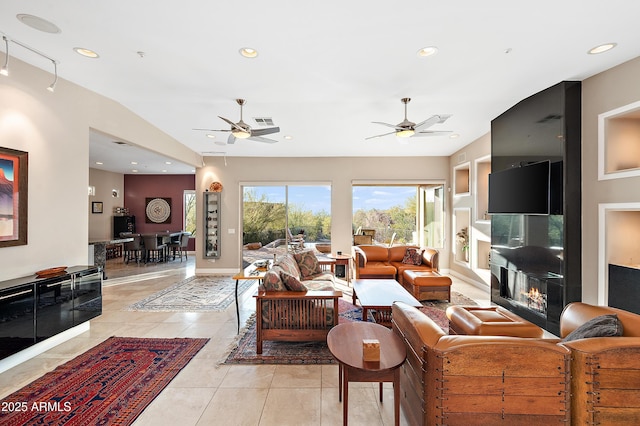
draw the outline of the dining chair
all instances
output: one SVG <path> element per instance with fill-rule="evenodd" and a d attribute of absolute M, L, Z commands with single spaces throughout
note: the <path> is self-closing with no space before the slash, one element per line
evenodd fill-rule
<path fill-rule="evenodd" d="M 179 241 L 174 241 L 169 244 L 169 247 L 173 254 L 173 261 L 175 259 L 177 251 L 180 257 L 180 261 L 182 262 L 182 256 L 184 252 L 185 261 L 187 258 L 187 250 L 189 239 L 192 233 L 188 232 L 183 232 L 180 236 Z"/>
<path fill-rule="evenodd" d="M 141 259 L 143 259 L 143 252 L 144 248 L 142 236 L 138 234 L 127 233 L 126 238 L 133 238 L 133 241 L 124 243 L 124 263 L 128 264 L 133 255 L 137 264 L 139 264 Z M 120 237 L 126 237 L 122 235 L 122 234 L 126 234 L 122 232 Z"/>
<path fill-rule="evenodd" d="M 158 241 L 158 236 L 155 234 L 149 234 L 147 235 L 143 235 L 143 239 L 146 256 L 145 263 L 155 259 L 156 263 L 165 260 L 165 250 L 167 247 L 167 245 Z"/>

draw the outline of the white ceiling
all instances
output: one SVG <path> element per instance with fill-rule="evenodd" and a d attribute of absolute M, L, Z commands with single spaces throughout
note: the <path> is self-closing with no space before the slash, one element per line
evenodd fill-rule
<path fill-rule="evenodd" d="M 46 1 L 3 0 L 0 4 L 0 32 L 57 59 L 59 76 L 117 101 L 198 153 L 221 152 L 229 156 L 390 156 L 449 155 L 489 131 L 491 120 L 520 100 L 563 80 L 581 80 L 640 55 L 640 2 L 625 0 L 542 0 L 526 3 L 509 0 L 461 0 L 454 2 L 407 0 L 400 2 L 368 0 L 310 2 L 306 1 L 220 1 L 116 0 L 99 2 L 82 0 Z M 192 128 L 228 129 L 218 115 L 238 122 L 240 112 L 235 99 L 245 97 L 244 120 L 255 128 L 254 117 L 271 117 L 282 132 L 268 136 L 280 142 L 271 145 L 242 139 L 233 145 L 217 145 L 213 141 L 224 142 L 229 134 L 217 131 L 214 141 Z M 411 97 L 407 118 L 417 123 L 435 114 L 453 114 L 446 123 L 433 126 L 430 130 L 451 130 L 460 136 L 456 140 L 445 136 L 410 139 L 408 144 L 400 144 L 393 135 L 365 141 L 366 137 L 389 131 L 372 120 L 396 124 L 403 120 L 402 97 Z M 63 31 L 56 35 L 35 30 L 15 18 L 23 12 L 51 21 Z M 10 55 L 51 72 L 51 63 L 26 50 L 10 44 Z M 606 42 L 616 42 L 618 47 L 602 55 L 588 55 L 586 50 Z M 81 46 L 99 52 L 100 59 L 85 59 L 71 50 Z M 422 59 L 415 53 L 424 46 L 438 46 L 438 54 Z M 258 49 L 258 58 L 245 59 L 237 51 L 244 46 Z M 96 137 L 95 146 L 114 144 Z M 131 169 L 130 158 L 122 158 L 122 166 Z M 107 148 L 104 155 L 119 151 Z"/>

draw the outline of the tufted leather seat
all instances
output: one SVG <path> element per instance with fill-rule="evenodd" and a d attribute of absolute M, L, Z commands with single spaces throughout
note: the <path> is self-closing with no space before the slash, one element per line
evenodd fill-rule
<path fill-rule="evenodd" d="M 543 337 L 544 333 L 543 329 L 535 325 L 513 313 L 501 307 L 451 306 L 446 309 L 446 314 L 450 321 L 450 334 L 495 336 L 511 336 L 516 337 L 539 338 Z"/>

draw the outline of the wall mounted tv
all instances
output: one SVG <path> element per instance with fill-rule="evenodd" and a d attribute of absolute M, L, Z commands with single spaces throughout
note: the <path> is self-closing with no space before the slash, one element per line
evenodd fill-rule
<path fill-rule="evenodd" d="M 559 195 L 553 189 L 558 178 L 561 178 L 562 168 L 562 162 L 551 163 L 550 161 L 541 161 L 491 173 L 489 177 L 489 197 L 488 214 L 536 214 L 540 215 L 561 214 L 561 199 L 557 200 Z"/>

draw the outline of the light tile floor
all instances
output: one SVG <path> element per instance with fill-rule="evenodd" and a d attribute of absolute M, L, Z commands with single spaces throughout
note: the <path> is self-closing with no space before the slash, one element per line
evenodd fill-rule
<path fill-rule="evenodd" d="M 227 365 L 221 364 L 237 339 L 235 307 L 233 303 L 225 312 L 171 313 L 149 313 L 126 311 L 126 307 L 194 273 L 195 267 L 192 256 L 186 263 L 172 262 L 159 265 L 124 265 L 121 260 L 108 261 L 107 270 L 110 278 L 104 282 L 103 297 L 103 315 L 91 321 L 91 330 L 61 344 L 38 356 L 0 374 L 0 397 L 4 397 L 111 336 L 152 337 L 206 337 L 212 339 L 146 409 L 136 421 L 134 425 L 259 425 L 263 426 L 304 425 L 342 425 L 342 405 L 338 400 L 338 370 L 336 365 Z M 384 403 L 380 403 L 376 383 L 352 383 L 349 389 L 349 425 L 393 425 L 393 389 L 387 382 L 384 387 Z M 453 277 L 453 289 L 474 299 L 483 305 L 488 304 L 489 293 Z M 241 324 L 256 310 L 253 298 L 254 286 L 241 296 Z M 350 288 L 343 282 L 341 287 L 350 302 Z M 402 415 L 400 424 L 407 425 L 406 419 Z"/>

